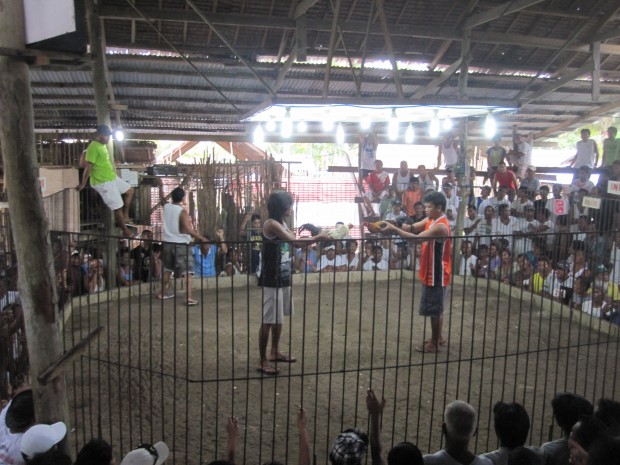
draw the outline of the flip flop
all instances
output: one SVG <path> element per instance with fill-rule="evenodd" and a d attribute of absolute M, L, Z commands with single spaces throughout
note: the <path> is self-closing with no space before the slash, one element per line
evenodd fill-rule
<path fill-rule="evenodd" d="M 296 362 L 296 358 L 289 356 L 285 354 L 278 354 L 276 358 L 270 358 L 269 361 L 272 362 L 290 363 L 294 363 Z"/>
<path fill-rule="evenodd" d="M 168 294 L 164 295 L 157 295 L 156 298 L 160 300 L 166 300 L 170 299 L 174 297 L 174 294 Z"/>
<path fill-rule="evenodd" d="M 440 351 L 437 349 L 431 349 L 425 344 L 422 346 L 417 347 L 414 349 L 418 352 L 427 353 L 437 353 Z"/>
<path fill-rule="evenodd" d="M 257 367 L 256 370 L 259 373 L 264 374 L 262 375 L 274 376 L 278 374 L 280 372 L 276 368 L 271 366 L 266 366 L 268 367 Z"/>
<path fill-rule="evenodd" d="M 187 304 L 189 306 L 194 306 L 198 305 L 198 301 L 192 299 L 188 299 Z"/>

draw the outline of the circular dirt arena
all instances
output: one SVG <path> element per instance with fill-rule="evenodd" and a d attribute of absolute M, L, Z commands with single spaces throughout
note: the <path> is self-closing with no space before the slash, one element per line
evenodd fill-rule
<path fill-rule="evenodd" d="M 479 412 L 479 429 L 473 445 L 478 453 L 497 448 L 492 422 L 491 407 L 499 400 L 522 402 L 532 419 L 530 443 L 536 446 L 561 433 L 552 424 L 550 401 L 557 391 L 579 392 L 591 400 L 618 396 L 618 328 L 519 289 L 472 278 L 456 277 L 450 291 L 444 325 L 448 345 L 438 354 L 422 354 L 414 349 L 430 336 L 430 324 L 418 315 L 419 285 L 411 272 L 379 272 L 297 275 L 293 290 L 295 314 L 285 320 L 280 349 L 298 358 L 296 363 L 278 363 L 279 376 L 264 376 L 257 372 L 262 293 L 252 277 L 195 279 L 193 297 L 200 300 L 198 307 L 185 306 L 186 294 L 178 288 L 174 300 L 158 301 L 147 285 L 74 301 L 65 319 L 64 342 L 69 347 L 100 325 L 105 329 L 67 374 L 76 447 L 98 435 L 113 443 L 117 459 L 140 442 L 164 440 L 173 451 L 169 463 L 198 464 L 225 457 L 227 416 L 238 416 L 241 426 L 236 463 L 297 462 L 298 438 L 295 420 L 299 404 L 308 411 L 311 449 L 318 463 L 326 463 L 331 442 L 340 431 L 353 426 L 367 431 L 366 390 L 370 387 L 387 401 L 382 423 L 382 437 L 386 454 L 392 444 L 405 440 L 416 443 L 424 454 L 440 449 L 443 407 L 456 398 L 470 402 Z"/>

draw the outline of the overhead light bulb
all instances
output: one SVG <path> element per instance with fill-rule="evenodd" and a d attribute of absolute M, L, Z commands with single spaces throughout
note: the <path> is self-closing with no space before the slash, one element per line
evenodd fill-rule
<path fill-rule="evenodd" d="M 344 144 L 345 140 L 345 134 L 344 129 L 342 125 L 342 123 L 338 123 L 336 131 L 336 140 L 337 144 L 341 145 Z"/>
<path fill-rule="evenodd" d="M 392 113 L 390 119 L 388 123 L 388 138 L 391 140 L 396 140 L 398 137 L 399 127 L 399 123 L 398 118 L 396 114 L 396 110 L 392 108 Z"/>
<path fill-rule="evenodd" d="M 435 138 L 439 137 L 440 129 L 440 125 L 439 120 L 437 116 L 437 111 L 435 111 L 433 118 L 430 122 L 429 129 L 429 135 L 431 138 Z"/>
<path fill-rule="evenodd" d="M 407 144 L 411 144 L 414 142 L 415 136 L 414 128 L 412 123 L 410 122 L 406 130 L 405 135 L 405 141 Z"/>
<path fill-rule="evenodd" d="M 453 123 L 450 117 L 448 115 L 443 121 L 443 122 L 442 126 L 444 131 L 449 131 L 452 129 L 453 125 Z"/>
<path fill-rule="evenodd" d="M 497 129 L 495 120 L 492 114 L 492 111 L 489 111 L 486 118 L 485 123 L 485 134 L 487 138 L 492 138 L 496 133 L 496 129 Z"/>
<path fill-rule="evenodd" d="M 360 128 L 365 131 L 370 129 L 372 124 L 372 121 L 370 117 L 369 116 L 365 116 L 361 119 L 360 124 Z"/>
<path fill-rule="evenodd" d="M 286 113 L 283 120 L 281 124 L 281 137 L 286 139 L 291 137 L 293 128 L 293 124 L 290 113 L 290 108 L 286 108 Z"/>
<path fill-rule="evenodd" d="M 265 129 L 269 132 L 275 132 L 276 130 L 276 123 L 274 119 L 272 118 L 266 122 Z"/>
<path fill-rule="evenodd" d="M 121 130 L 116 130 L 114 134 L 114 139 L 120 142 L 121 142 L 124 140 L 125 136 L 123 131 Z"/>
<path fill-rule="evenodd" d="M 259 124 L 258 124 L 255 129 L 253 133 L 253 141 L 254 145 L 260 145 L 264 143 L 264 133 L 261 125 Z"/>
<path fill-rule="evenodd" d="M 308 128 L 306 121 L 302 120 L 297 123 L 297 131 L 301 133 L 303 133 L 307 132 Z"/>

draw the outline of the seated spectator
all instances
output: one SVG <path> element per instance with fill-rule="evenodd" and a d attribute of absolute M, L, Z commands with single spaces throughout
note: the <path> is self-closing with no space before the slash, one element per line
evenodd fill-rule
<path fill-rule="evenodd" d="M 514 232 L 515 236 L 513 243 L 515 254 L 519 255 L 533 250 L 532 236 L 538 233 L 540 229 L 540 225 L 539 221 L 535 219 L 535 211 L 533 205 L 529 205 L 524 208 L 522 217 L 518 218 Z"/>
<path fill-rule="evenodd" d="M 475 271 L 474 276 L 482 278 L 487 278 L 490 276 L 489 265 L 490 262 L 489 257 L 489 247 L 483 244 L 478 247 L 478 251 L 477 260 L 475 267 Z"/>
<path fill-rule="evenodd" d="M 410 269 L 410 257 L 408 251 L 408 246 L 407 242 L 395 242 L 392 250 L 392 254 L 390 255 L 389 268 L 395 270 L 401 270 Z"/>
<path fill-rule="evenodd" d="M 28 464 L 38 455 L 49 451 L 54 448 L 65 438 L 67 431 L 66 424 L 62 422 L 58 422 L 51 425 L 43 424 L 38 424 L 30 427 L 24 434 L 21 441 L 20 450 L 26 464 Z"/>
<path fill-rule="evenodd" d="M 29 465 L 72 465 L 71 459 L 65 452 L 58 449 L 52 449 L 48 451 L 41 454 L 36 455 L 33 459 L 29 461 Z"/>
<path fill-rule="evenodd" d="M 350 271 L 359 271 L 361 268 L 361 263 L 359 258 L 359 254 L 357 252 L 358 245 L 357 241 L 353 240 L 349 240 L 346 244 L 347 256 L 346 254 L 347 266 Z"/>
<path fill-rule="evenodd" d="M 235 248 L 230 248 L 228 251 L 228 259 L 224 266 L 224 271 L 227 276 L 231 276 L 243 274 L 245 273 L 244 267 L 240 255 L 240 251 Z"/>
<path fill-rule="evenodd" d="M 533 201 L 534 207 L 536 211 L 544 208 L 548 208 L 547 203 L 550 192 L 549 186 L 543 185 L 538 189 L 539 198 Z"/>
<path fill-rule="evenodd" d="M 529 288 L 531 276 L 532 276 L 532 267 L 531 263 L 528 258 L 525 254 L 521 254 L 517 256 L 517 257 L 513 266 L 512 282 L 515 286 L 526 289 Z"/>
<path fill-rule="evenodd" d="M 332 465 L 361 465 L 365 456 L 368 445 L 368 437 L 366 433 L 355 428 L 346 430 L 337 436 L 329 454 L 329 460 Z"/>
<path fill-rule="evenodd" d="M 460 263 L 458 271 L 458 274 L 464 276 L 466 275 L 471 276 L 475 275 L 476 265 L 477 261 L 477 257 L 473 253 L 473 243 L 469 240 L 464 240 L 461 245 L 461 252 Z"/>
<path fill-rule="evenodd" d="M 467 213 L 464 219 L 463 230 L 465 237 L 475 237 L 478 226 L 482 221 L 482 217 L 477 214 L 477 210 L 475 206 L 470 204 L 467 208 Z"/>
<path fill-rule="evenodd" d="M 385 398 L 380 403 L 373 391 L 370 388 L 367 392 L 366 403 L 370 419 L 370 446 L 372 461 L 372 465 L 385 465 L 385 461 L 382 455 L 381 430 L 381 419 L 385 405 Z M 420 465 L 424 464 L 422 455 L 419 449 L 413 444 L 409 442 L 401 442 L 393 447 L 388 453 L 387 461 L 388 465 Z"/>
<path fill-rule="evenodd" d="M 454 184 L 448 182 L 443 184 L 442 185 L 442 192 L 446 199 L 446 211 L 451 208 L 454 212 L 458 212 L 459 205 L 460 201 L 459 197 L 454 194 L 453 189 Z"/>
<path fill-rule="evenodd" d="M 314 253 L 311 254 L 312 251 L 307 247 L 301 247 L 299 253 L 300 254 L 296 257 L 295 264 L 295 269 L 297 273 L 313 273 L 317 271 L 316 254 Z"/>
<path fill-rule="evenodd" d="M 522 405 L 514 402 L 510 404 L 502 402 L 498 402 L 493 406 L 494 422 L 494 429 L 499 441 L 499 449 L 481 455 L 491 460 L 494 465 L 506 465 L 510 452 L 516 448 L 524 445 L 527 439 L 530 427 L 530 421 L 529 416 Z"/>
<path fill-rule="evenodd" d="M 335 245 L 329 245 L 322 250 L 323 254 L 320 259 L 317 267 L 317 271 L 323 272 L 346 271 L 347 265 L 346 260 L 340 255 L 336 255 Z"/>
<path fill-rule="evenodd" d="M 113 454 L 111 445 L 104 440 L 99 438 L 93 438 L 83 446 L 81 450 L 79 451 L 74 465 L 114 465 L 115 461 Z"/>
<path fill-rule="evenodd" d="M 553 243 L 551 248 L 554 261 L 567 261 L 569 256 L 570 248 L 572 241 L 572 235 L 570 232 L 570 228 L 567 215 L 564 215 L 557 217 L 554 230 Z"/>
<path fill-rule="evenodd" d="M 119 250 L 118 257 L 117 284 L 119 286 L 128 286 L 140 282 L 136 279 L 134 279 L 134 266 L 132 261 L 131 254 L 129 248 L 125 247 Z"/>
<path fill-rule="evenodd" d="M 393 206 L 393 202 L 400 201 L 400 198 L 396 195 L 396 191 L 393 187 L 389 187 L 386 196 L 382 198 L 379 207 L 379 213 L 380 219 L 385 220 L 387 215 L 391 210 Z"/>
<path fill-rule="evenodd" d="M 168 458 L 169 452 L 169 448 L 162 440 L 152 445 L 147 443 L 142 443 L 135 449 L 126 454 L 121 463 L 121 465 L 161 465 Z"/>
<path fill-rule="evenodd" d="M 544 456 L 538 452 L 526 447 L 517 447 L 509 452 L 508 458 L 507 465 L 544 465 Z"/>
<path fill-rule="evenodd" d="M 620 231 L 616 231 L 613 240 L 611 248 L 609 255 L 609 262 L 611 265 L 610 269 L 611 273 L 611 279 L 616 283 L 620 283 Z"/>
<path fill-rule="evenodd" d="M 545 458 L 545 465 L 564 465 L 568 463 L 569 457 L 568 439 L 572 429 L 575 424 L 582 417 L 586 415 L 592 415 L 593 411 L 593 407 L 591 403 L 580 395 L 569 393 L 561 393 L 555 395 L 551 403 L 554 418 L 562 433 L 562 437 L 553 441 L 545 443 L 541 446 L 541 450 Z"/>
<path fill-rule="evenodd" d="M 421 201 L 424 193 L 420 187 L 420 183 L 418 177 L 411 177 L 409 181 L 408 187 L 402 194 L 401 198 L 404 214 L 411 218 L 415 215 L 415 204 Z"/>
<path fill-rule="evenodd" d="M 419 165 L 417 170 L 418 172 L 418 176 L 422 189 L 425 193 L 430 190 L 438 190 L 439 185 L 439 181 L 437 177 L 433 174 L 427 171 L 425 165 Z"/>
<path fill-rule="evenodd" d="M 569 304 L 572 298 L 573 288 L 573 278 L 571 272 L 571 267 L 569 263 L 562 261 L 556 263 L 552 274 L 551 283 L 548 290 L 549 296 L 555 300 L 564 304 Z"/>
<path fill-rule="evenodd" d="M 365 257 L 364 262 L 362 266 L 362 270 L 367 271 L 389 270 L 389 264 L 387 260 L 383 256 L 383 247 L 380 245 L 375 245 L 372 250 L 372 256 L 368 257 Z"/>
<path fill-rule="evenodd" d="M 610 273 L 606 266 L 601 264 L 597 266 L 589 293 L 591 293 L 593 288 L 599 288 L 602 290 L 603 298 L 607 304 L 616 304 L 620 303 L 620 292 L 618 284 L 615 283 L 610 280 Z"/>
<path fill-rule="evenodd" d="M 583 276 L 579 276 L 573 278 L 573 290 L 571 299 L 570 304 L 571 308 L 577 310 L 581 310 L 583 302 L 588 296 L 588 287 L 586 278 Z"/>
<path fill-rule="evenodd" d="M 392 209 L 385 216 L 385 220 L 390 221 L 395 221 L 400 218 L 404 218 L 406 215 L 402 210 L 402 205 L 400 201 L 395 199 L 392 203 Z"/>
<path fill-rule="evenodd" d="M 217 260 L 224 257 L 228 251 L 227 243 L 223 242 L 224 238 L 224 232 L 222 228 L 218 228 L 216 231 L 216 235 L 218 242 L 217 244 L 210 242 L 199 244 L 193 246 L 194 262 L 194 275 L 197 277 L 210 277 L 217 276 L 218 273 Z M 211 240 L 211 237 L 205 233 L 204 237 Z"/>
<path fill-rule="evenodd" d="M 79 251 L 75 250 L 71 254 L 68 267 L 65 270 L 63 274 L 63 279 L 65 288 L 68 295 L 72 297 L 80 296 L 84 294 L 84 278 L 85 272 L 81 265 L 81 260 Z"/>
<path fill-rule="evenodd" d="M 492 191 L 492 188 L 489 186 L 482 186 L 480 190 L 480 196 L 476 198 L 476 200 L 475 205 L 478 211 L 483 212 L 484 210 L 484 206 L 481 208 L 482 203 L 488 201 Z"/>
<path fill-rule="evenodd" d="M 601 318 L 604 312 L 608 311 L 612 307 L 605 299 L 605 295 L 603 290 L 600 286 L 596 286 L 592 285 L 591 294 L 589 294 L 583 301 L 581 307 L 581 311 L 596 318 Z"/>
<path fill-rule="evenodd" d="M 530 166 L 526 169 L 525 176 L 521 181 L 519 188 L 525 187 L 527 191 L 531 200 L 540 189 L 540 182 L 535 176 L 536 169 L 534 166 Z"/>
<path fill-rule="evenodd" d="M 414 215 L 411 219 L 413 223 L 415 223 L 421 221 L 426 218 L 425 217 L 424 206 L 421 202 L 417 202 L 414 206 L 414 210 L 415 214 Z"/>
<path fill-rule="evenodd" d="M 589 208 L 583 205 L 583 198 L 588 195 L 588 191 L 585 189 L 579 189 L 578 191 L 572 194 L 570 200 L 571 208 L 568 215 L 571 220 L 571 226 L 577 224 L 581 216 L 585 216 L 587 225 L 590 221 L 591 216 Z"/>
<path fill-rule="evenodd" d="M 594 416 L 605 424 L 613 434 L 620 434 L 620 402 L 609 398 L 600 398 L 594 411 Z"/>
<path fill-rule="evenodd" d="M 89 294 L 99 293 L 105 291 L 105 284 L 104 274 L 105 272 L 102 260 L 95 258 L 89 259 L 84 277 L 84 286 Z"/>
<path fill-rule="evenodd" d="M 454 234 L 454 233 L 456 226 L 456 217 L 455 212 L 453 208 L 448 208 L 446 211 L 446 217 L 448 221 L 450 229 L 450 234 Z"/>
<path fill-rule="evenodd" d="M 544 209 L 536 212 L 536 218 L 539 223 L 538 231 L 540 239 L 544 240 L 546 250 L 552 247 L 554 242 L 554 237 L 553 233 L 555 229 L 555 224 L 550 218 L 550 213 L 548 209 Z"/>
<path fill-rule="evenodd" d="M 469 443 L 477 430 L 477 414 L 474 408 L 465 402 L 458 400 L 450 403 L 446 408 L 444 414 L 444 421 L 442 427 L 442 431 L 445 438 L 445 448 L 433 454 L 428 454 L 423 457 L 425 465 L 440 465 L 457 463 L 473 465 L 477 465 L 492 464 L 491 460 L 480 456 L 476 456 L 468 449 Z"/>
<path fill-rule="evenodd" d="M 576 224 L 572 225 L 570 229 L 571 229 L 573 240 L 585 241 L 587 233 L 589 221 L 589 217 L 585 215 L 581 215 L 578 219 Z"/>
<path fill-rule="evenodd" d="M 533 207 L 533 203 L 530 197 L 528 189 L 525 187 L 520 187 L 516 192 L 516 198 L 512 201 L 511 206 L 511 210 L 510 214 L 514 217 L 519 218 L 524 216 L 524 210 L 528 207 Z"/>
<path fill-rule="evenodd" d="M 491 277 L 503 283 L 508 284 L 512 284 L 512 271 L 513 267 L 512 256 L 511 250 L 507 248 L 501 251 L 501 258 L 500 265 L 495 268 L 491 273 Z"/>
<path fill-rule="evenodd" d="M 498 245 L 498 241 L 493 240 L 489 247 L 489 256 L 488 254 L 489 266 L 488 270 L 489 272 L 489 277 L 501 263 L 501 253 L 500 248 Z"/>
<path fill-rule="evenodd" d="M 569 462 L 573 465 L 588 465 L 589 461 L 589 451 L 594 442 L 598 439 L 602 438 L 607 435 L 607 426 L 594 416 L 585 416 L 580 419 L 573 427 L 570 434 L 568 442 L 569 454 Z"/>
<path fill-rule="evenodd" d="M 28 386 L 17 391 L 13 397 L 5 407 L 0 415 L 1 424 L 0 425 L 0 463 L 14 465 L 22 465 L 25 463 L 21 451 L 21 443 L 24 433 L 35 423 L 35 419 L 32 388 Z"/>
<path fill-rule="evenodd" d="M 581 189 L 585 189 L 589 194 L 593 191 L 595 187 L 594 183 L 590 179 L 591 173 L 591 169 L 586 166 L 581 166 L 577 171 L 575 179 L 572 182 L 569 187 L 571 193 L 579 191 Z"/>
<path fill-rule="evenodd" d="M 508 247 L 512 249 L 512 237 L 515 231 L 518 227 L 518 223 L 516 218 L 510 215 L 510 208 L 506 205 L 501 204 L 499 208 L 498 218 L 493 221 L 493 227 L 492 234 L 494 239 L 505 238 L 508 242 Z"/>
<path fill-rule="evenodd" d="M 536 293 L 541 294 L 547 289 L 549 289 L 551 281 L 550 276 L 553 268 L 549 256 L 543 255 L 538 258 L 537 265 L 537 269 L 536 273 L 532 276 L 532 285 L 531 290 Z"/>
<path fill-rule="evenodd" d="M 144 230 L 141 235 L 140 243 L 131 251 L 131 257 L 133 261 L 134 267 L 133 273 L 134 279 L 144 282 L 148 282 L 156 280 L 160 278 L 160 272 L 161 268 L 157 269 L 155 264 L 157 263 L 161 264 L 161 261 L 156 262 L 153 256 L 154 252 L 152 238 L 153 240 L 153 233 L 149 230 Z"/>

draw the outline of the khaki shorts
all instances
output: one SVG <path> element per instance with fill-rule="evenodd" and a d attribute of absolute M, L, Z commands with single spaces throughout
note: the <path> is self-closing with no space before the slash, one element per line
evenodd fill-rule
<path fill-rule="evenodd" d="M 195 265 L 193 252 L 189 244 L 164 243 L 162 256 L 163 268 L 164 272 L 174 272 L 176 277 L 177 273 L 182 276 L 188 273 L 193 275 L 195 270 Z"/>
<path fill-rule="evenodd" d="M 112 210 L 118 210 L 124 206 L 124 202 L 122 198 L 122 194 L 125 194 L 131 187 L 129 183 L 118 177 L 116 179 L 111 181 L 91 186 L 99 194 L 106 205 Z"/>
<path fill-rule="evenodd" d="M 293 313 L 293 304 L 291 296 L 291 287 L 276 288 L 263 287 L 263 324 L 282 324 L 284 316 L 291 316 Z"/>

